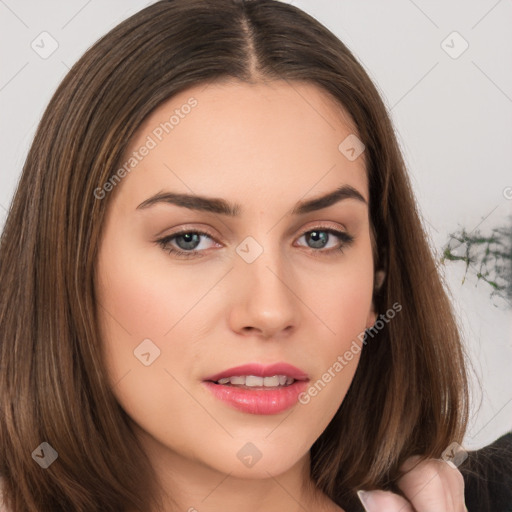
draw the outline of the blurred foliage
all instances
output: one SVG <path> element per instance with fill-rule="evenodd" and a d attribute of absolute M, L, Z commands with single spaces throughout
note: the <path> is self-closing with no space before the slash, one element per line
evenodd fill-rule
<path fill-rule="evenodd" d="M 449 240 L 443 248 L 441 263 L 452 262 L 462 262 L 466 265 L 462 285 L 469 273 L 474 274 L 479 281 L 483 281 L 490 287 L 491 297 L 499 296 L 512 305 L 512 222 L 508 225 L 496 227 L 487 235 L 478 230 L 474 230 L 468 233 L 465 228 L 449 235 Z"/>

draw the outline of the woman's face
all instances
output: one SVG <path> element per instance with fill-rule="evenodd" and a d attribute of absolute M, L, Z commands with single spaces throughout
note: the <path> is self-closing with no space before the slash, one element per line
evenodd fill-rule
<path fill-rule="evenodd" d="M 99 254 L 96 283 L 100 323 L 110 381 L 116 398 L 135 424 L 136 431 L 157 463 L 195 464 L 236 476 L 260 478 L 279 474 L 307 458 L 310 447 L 326 427 L 344 399 L 359 361 L 358 336 L 376 320 L 372 307 L 373 271 L 368 205 L 369 195 L 365 165 L 351 119 L 320 89 L 312 85 L 279 81 L 270 84 L 220 83 L 187 89 L 155 110 L 131 141 L 119 179 L 104 186 L 98 198 L 112 194 Z M 314 202 L 345 186 L 336 199 Z"/>

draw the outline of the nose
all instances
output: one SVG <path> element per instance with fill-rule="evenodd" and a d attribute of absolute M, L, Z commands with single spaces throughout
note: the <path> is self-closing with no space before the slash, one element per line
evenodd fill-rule
<path fill-rule="evenodd" d="M 294 285 L 294 279 L 291 268 L 285 259 L 275 251 L 271 254 L 266 250 L 254 262 L 248 263 L 241 259 L 237 261 L 235 270 L 232 274 L 233 295 L 231 304 L 230 321 L 231 327 L 237 334 L 256 336 L 267 339 L 288 337 L 299 325 L 301 302 Z"/>

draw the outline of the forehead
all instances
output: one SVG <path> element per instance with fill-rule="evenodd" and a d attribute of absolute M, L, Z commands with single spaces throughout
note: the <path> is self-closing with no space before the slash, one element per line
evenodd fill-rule
<path fill-rule="evenodd" d="M 367 200 L 368 196 L 364 152 L 357 158 L 347 158 L 345 141 L 359 140 L 353 120 L 343 107 L 318 86 L 301 82 L 276 81 L 252 84 L 237 82 L 215 83 L 193 87 L 181 92 L 162 104 L 146 119 L 130 142 L 122 162 L 129 171 L 119 187 L 123 200 L 131 204 L 159 191 L 168 189 L 189 193 L 205 193 L 218 197 L 240 195 L 240 201 L 262 198 L 266 201 L 297 200 L 304 197 L 315 196 L 344 184 L 354 186 Z"/>

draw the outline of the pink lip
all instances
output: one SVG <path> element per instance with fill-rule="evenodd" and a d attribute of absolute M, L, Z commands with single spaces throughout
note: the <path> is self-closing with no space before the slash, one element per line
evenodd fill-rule
<path fill-rule="evenodd" d="M 250 389 L 239 388 L 232 386 L 217 384 L 209 381 L 203 383 L 207 388 L 216 398 L 241 411 L 252 414 L 265 415 L 277 414 L 290 408 L 298 402 L 299 395 L 304 392 L 308 385 L 307 381 L 297 381 L 290 385 L 279 389 L 272 389 L 264 390 L 260 388 Z"/>
<path fill-rule="evenodd" d="M 299 395 L 306 389 L 309 378 L 306 373 L 293 366 L 286 363 L 279 363 L 267 366 L 257 364 L 248 364 L 229 369 L 206 378 L 203 383 L 216 398 L 241 411 L 252 414 L 267 415 L 280 413 L 292 407 L 297 403 Z M 276 375 L 284 375 L 294 378 L 295 382 L 290 385 L 277 389 L 265 389 L 259 388 L 249 389 L 226 385 L 216 384 L 219 379 L 242 375 L 251 375 L 263 377 L 270 377 Z"/>
<path fill-rule="evenodd" d="M 262 377 L 270 377 L 276 375 L 285 375 L 301 381 L 308 379 L 308 375 L 299 369 L 287 363 L 277 363 L 267 366 L 255 363 L 252 363 L 231 368 L 208 377 L 203 380 L 215 382 L 222 378 L 251 375 Z"/>

